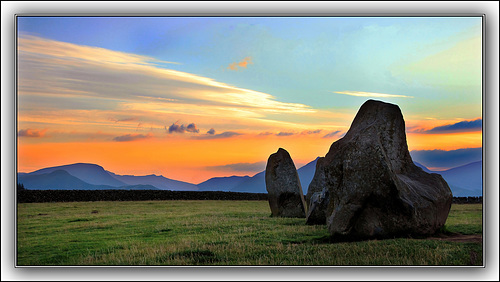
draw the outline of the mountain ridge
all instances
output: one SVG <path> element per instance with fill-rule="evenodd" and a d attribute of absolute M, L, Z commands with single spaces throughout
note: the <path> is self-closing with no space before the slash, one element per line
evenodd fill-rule
<path fill-rule="evenodd" d="M 161 175 L 150 174 L 141 176 L 129 175 L 119 175 L 104 169 L 101 165 L 85 163 L 76 163 L 67 165 L 44 168 L 28 173 L 21 172 L 17 173 L 19 183 L 23 183 L 26 189 L 48 189 L 51 185 L 55 189 L 153 189 L 179 191 L 218 191 L 260 193 L 267 193 L 265 182 L 265 171 L 259 172 L 252 176 L 242 176 L 214 177 L 198 184 L 194 184 L 167 178 Z M 441 174 L 453 191 L 454 196 L 481 196 L 483 187 L 482 176 L 482 160 L 442 171 L 432 171 L 423 165 L 414 161 L 417 166 L 429 173 Z M 308 192 L 308 187 L 314 175 L 318 157 L 316 159 L 297 169 L 304 194 Z M 65 171 L 68 175 L 60 173 L 50 174 L 56 171 Z M 62 188 L 61 183 L 73 183 L 74 185 L 67 185 Z M 96 173 L 98 177 L 92 177 L 92 170 Z M 90 178 L 93 183 L 84 180 Z M 35 185 L 36 181 L 43 184 Z M 83 176 L 82 179 L 76 175 Z"/>

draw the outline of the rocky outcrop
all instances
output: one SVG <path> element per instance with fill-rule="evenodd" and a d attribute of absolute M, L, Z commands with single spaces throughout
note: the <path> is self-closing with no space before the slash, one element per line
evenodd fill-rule
<path fill-rule="evenodd" d="M 318 160 L 315 175 L 309 187 L 307 198 L 310 207 L 308 215 L 324 213 L 330 234 L 334 236 L 354 238 L 380 238 L 411 234 L 418 235 L 432 235 L 443 226 L 447 218 L 452 202 L 452 193 L 446 182 L 440 175 L 426 173 L 420 168 L 414 165 L 408 150 L 405 131 L 405 123 L 399 106 L 370 99 L 362 105 L 345 136 L 332 144 L 326 156 Z M 328 193 L 328 203 L 318 203 L 319 195 Z M 316 221 L 322 219 L 317 216 Z"/>
<path fill-rule="evenodd" d="M 272 216 L 281 217 L 294 217 L 305 218 L 305 202 L 298 174 L 295 166 L 288 152 L 281 148 L 278 151 L 270 156 L 267 163 L 265 176 L 266 188 L 268 192 L 268 198 Z"/>

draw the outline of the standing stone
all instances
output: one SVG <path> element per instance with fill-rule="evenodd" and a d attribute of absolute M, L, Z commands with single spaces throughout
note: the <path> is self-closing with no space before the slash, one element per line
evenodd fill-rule
<path fill-rule="evenodd" d="M 278 151 L 270 156 L 267 163 L 265 178 L 270 208 L 273 216 L 280 217 L 292 217 L 305 218 L 305 203 L 302 189 L 296 168 L 288 152 L 281 148 Z"/>
<path fill-rule="evenodd" d="M 432 235 L 445 224 L 451 205 L 453 196 L 448 185 L 440 175 L 427 173 L 413 163 L 407 145 L 404 119 L 398 106 L 378 101 L 370 100 L 362 105 L 345 136 L 332 144 L 329 151 L 323 159 L 318 160 L 316 171 L 308 192 L 308 200 L 312 205 L 314 195 L 327 189 L 329 198 L 325 213 L 326 222 L 331 235 L 355 239 L 388 237 L 410 235 Z"/>

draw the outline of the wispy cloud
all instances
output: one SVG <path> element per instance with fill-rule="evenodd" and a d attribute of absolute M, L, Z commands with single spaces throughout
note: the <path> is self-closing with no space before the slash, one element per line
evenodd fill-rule
<path fill-rule="evenodd" d="M 27 128 L 29 129 L 23 129 L 19 130 L 18 135 L 20 137 L 28 137 L 37 138 L 44 137 L 47 130 L 48 129 L 41 130 L 33 129 Z"/>
<path fill-rule="evenodd" d="M 257 135 L 261 136 L 267 136 L 275 134 L 271 132 L 266 131 L 268 132 L 262 132 Z"/>
<path fill-rule="evenodd" d="M 249 163 L 236 163 L 224 165 L 206 167 L 211 170 L 222 171 L 248 172 L 251 171 L 253 172 L 260 171 L 264 170 L 266 166 L 266 162 L 262 161 L 263 162 Z"/>
<path fill-rule="evenodd" d="M 322 132 L 324 130 L 319 129 L 317 130 L 306 130 L 301 132 L 302 135 L 307 135 L 318 134 Z"/>
<path fill-rule="evenodd" d="M 219 134 L 212 134 L 208 133 L 205 135 L 194 136 L 191 138 L 200 140 L 219 139 L 230 138 L 235 136 L 242 135 L 242 134 L 237 132 L 231 131 L 227 131 Z"/>
<path fill-rule="evenodd" d="M 413 96 L 401 95 L 392 94 L 380 93 L 367 92 L 357 91 L 336 91 L 332 93 L 334 93 L 346 95 L 361 97 L 366 97 L 385 98 L 414 98 Z"/>
<path fill-rule="evenodd" d="M 239 67 L 243 68 L 247 68 L 248 63 L 249 64 L 253 64 L 252 62 L 252 58 L 250 57 L 245 57 L 242 61 L 238 62 L 234 62 L 230 64 L 229 63 L 228 69 L 236 71 Z"/>
<path fill-rule="evenodd" d="M 141 134 L 128 134 L 120 136 L 113 138 L 114 141 L 121 142 L 126 142 L 138 140 L 143 139 L 153 138 L 153 134 L 151 133 L 149 133 L 145 135 Z"/>
<path fill-rule="evenodd" d="M 280 102 L 270 94 L 229 85 L 210 78 L 166 68 L 153 58 L 88 46 L 78 45 L 31 36 L 20 36 L 18 40 L 19 60 L 18 59 L 20 105 L 25 109 L 51 109 L 49 111 L 75 109 L 104 110 L 113 111 L 117 110 L 142 111 L 141 121 L 161 113 L 176 113 L 194 116 L 206 116 L 244 120 L 258 119 L 264 122 L 272 119 L 271 115 L 277 113 L 290 115 L 297 114 L 312 114 L 318 111 L 305 104 Z M 239 68 L 243 68 L 252 62 L 250 58 L 246 58 L 235 65 Z"/>
<path fill-rule="evenodd" d="M 121 64 L 124 66 L 131 64 L 151 65 L 155 65 L 159 63 L 168 64 L 178 64 L 180 63 L 159 60 L 151 57 L 115 51 L 97 47 L 85 46 L 42 38 L 30 35 L 20 35 L 18 47 L 19 52 L 31 52 L 34 50 L 38 50 L 46 56 L 46 58 L 51 57 L 63 59 L 59 62 L 67 61 L 65 62 L 83 60 L 101 63 L 108 63 Z"/>
<path fill-rule="evenodd" d="M 268 131 L 259 133 L 258 136 L 268 136 L 272 135 L 280 137 L 284 137 L 298 135 L 312 135 L 319 134 L 324 131 L 320 129 L 316 129 L 318 130 L 313 130 L 293 131 L 288 131 L 270 132 Z"/>
<path fill-rule="evenodd" d="M 296 134 L 293 132 L 280 132 L 274 135 L 281 137 L 284 136 L 291 136 Z"/>
<path fill-rule="evenodd" d="M 322 138 L 329 138 L 333 137 L 340 136 L 341 131 L 339 130 L 335 131 L 333 131 L 323 136 Z"/>
<path fill-rule="evenodd" d="M 124 118 L 117 119 L 113 118 L 111 118 L 109 119 L 117 123 L 118 122 L 124 122 L 137 121 L 140 119 L 137 117 L 128 117 Z"/>

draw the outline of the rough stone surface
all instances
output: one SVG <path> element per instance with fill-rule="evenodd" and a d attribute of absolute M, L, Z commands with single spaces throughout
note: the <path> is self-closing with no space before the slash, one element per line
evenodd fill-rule
<path fill-rule="evenodd" d="M 453 198 L 449 186 L 440 175 L 427 173 L 413 163 L 407 145 L 404 119 L 398 106 L 378 101 L 370 100 L 362 105 L 345 136 L 332 144 L 329 151 L 324 158 L 318 160 L 315 175 L 308 189 L 307 201 L 312 205 L 316 196 L 327 190 L 329 195 L 327 208 L 323 209 L 330 234 L 334 236 L 353 238 L 379 238 L 410 235 L 432 235 L 443 226 L 447 218 Z"/>
<path fill-rule="evenodd" d="M 322 225 L 326 224 L 327 209 L 329 202 L 329 193 L 327 189 L 323 189 L 322 191 L 317 193 L 313 193 L 312 196 L 308 202 L 309 202 L 306 219 L 306 224 L 311 225 Z"/>
<path fill-rule="evenodd" d="M 305 218 L 305 202 L 298 174 L 295 166 L 288 152 L 281 148 L 278 151 L 270 156 L 267 163 L 265 176 L 266 186 L 270 208 L 271 208 L 272 216 L 281 217 L 294 217 Z"/>

